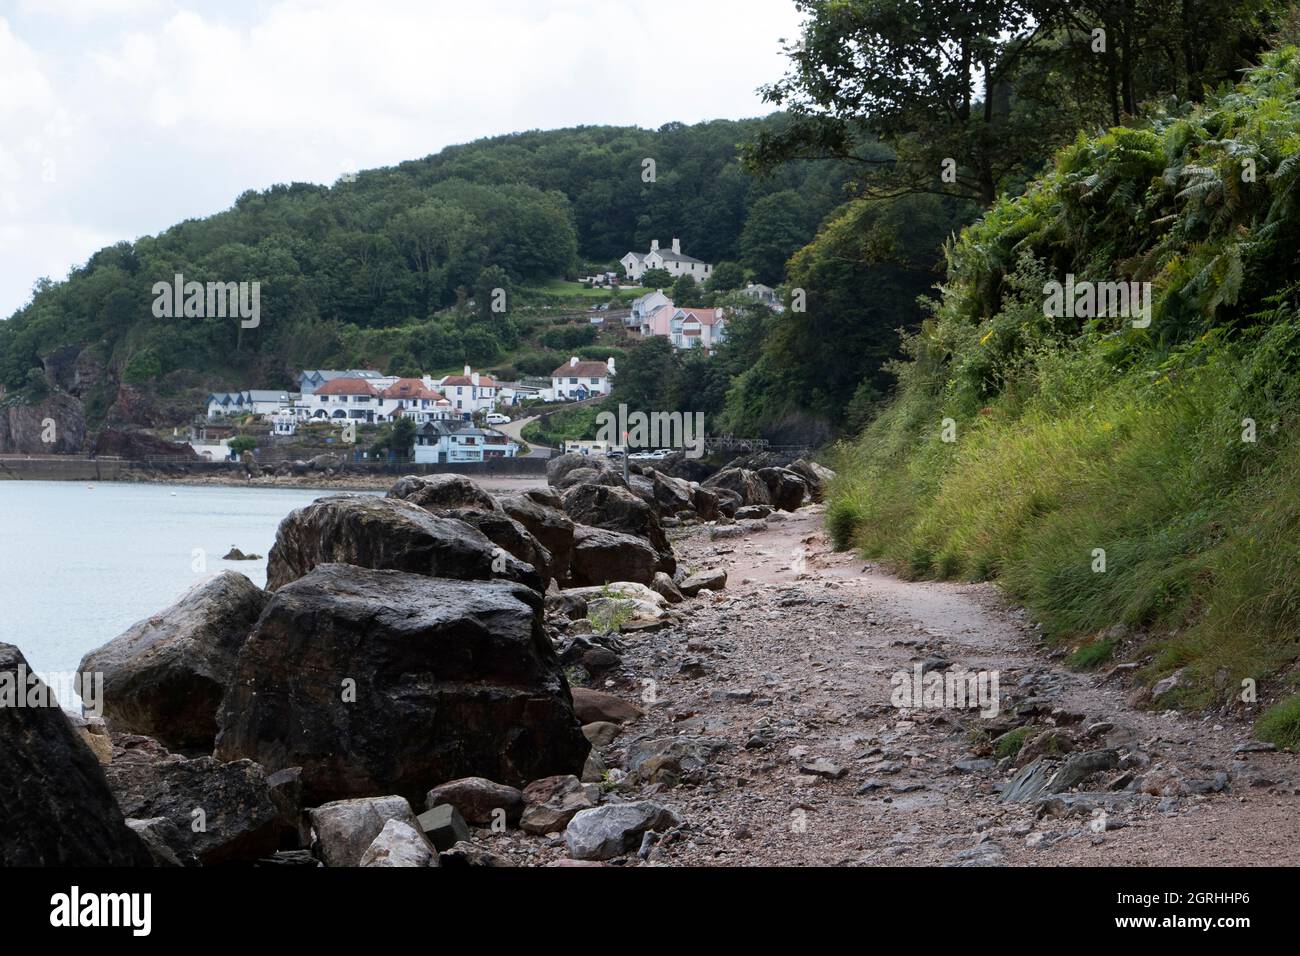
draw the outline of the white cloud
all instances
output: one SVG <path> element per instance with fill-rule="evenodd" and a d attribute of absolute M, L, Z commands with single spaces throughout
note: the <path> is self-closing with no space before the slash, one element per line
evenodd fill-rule
<path fill-rule="evenodd" d="M 784 71 L 777 39 L 793 35 L 798 16 L 792 0 L 550 0 L 542 4 L 511 0 L 282 0 L 278 2 L 164 3 L 160 0 L 23 0 L 16 34 L 0 19 L 0 119 L 21 114 L 22 123 L 0 125 L 0 217 L 10 198 L 21 221 L 46 223 L 31 239 L 44 247 L 41 261 L 60 260 L 59 275 L 86 253 L 72 242 L 73 234 L 130 238 L 227 207 L 241 191 L 287 181 L 333 182 L 343 172 L 421 157 L 450 144 L 523 129 L 595 124 L 658 126 L 666 122 L 758 115 L 766 111 L 754 89 Z M 25 300 L 35 277 L 0 262 L 0 316 Z M 47 157 L 57 165 L 57 181 L 29 190 L 8 180 L 17 167 L 25 185 Z M 94 30 L 39 32 L 41 16 L 96 22 Z"/>

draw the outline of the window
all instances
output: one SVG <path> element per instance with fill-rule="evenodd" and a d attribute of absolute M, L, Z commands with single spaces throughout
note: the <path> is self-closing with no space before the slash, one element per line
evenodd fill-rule
<path fill-rule="evenodd" d="M 591 378 L 589 382 L 593 385 L 598 385 L 600 380 L 599 378 Z"/>
<path fill-rule="evenodd" d="M 575 377 L 571 377 L 569 380 L 569 384 L 574 385 L 578 384 L 579 380 Z"/>

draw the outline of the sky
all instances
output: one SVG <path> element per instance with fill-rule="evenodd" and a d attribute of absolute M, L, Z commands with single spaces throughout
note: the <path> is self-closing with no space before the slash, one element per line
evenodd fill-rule
<path fill-rule="evenodd" d="M 796 38 L 799 19 L 793 0 L 147 0 L 0 0 L 0 319 L 27 303 L 38 277 L 60 279 L 104 245 L 158 232 L 177 222 L 220 212 L 244 191 L 294 181 L 332 184 L 345 173 L 427 156 L 445 146 L 508 132 L 594 124 L 654 126 L 768 114 L 756 90 L 784 74 L 781 40 Z"/>

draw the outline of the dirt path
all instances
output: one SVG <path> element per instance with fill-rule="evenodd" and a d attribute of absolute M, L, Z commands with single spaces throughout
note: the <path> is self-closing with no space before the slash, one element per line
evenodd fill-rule
<path fill-rule="evenodd" d="M 693 602 L 683 627 L 625 636 L 624 668 L 603 688 L 633 699 L 653 690 L 648 710 L 608 751 L 612 767 L 635 738 L 677 737 L 680 750 L 700 757 L 684 763 L 682 786 L 650 786 L 643 793 L 680 811 L 690 825 L 655 851 L 653 859 L 668 864 L 1045 865 L 1248 865 L 1300 863 L 1300 843 L 1292 839 L 1300 809 L 1300 758 L 1288 753 L 1233 752 L 1250 739 L 1248 726 L 1130 709 L 1118 681 L 1072 672 L 1047 657 L 1022 613 L 1007 607 L 993 586 L 903 582 L 850 555 L 832 552 L 821 530 L 820 506 L 751 529 L 744 537 L 714 541 L 703 528 L 679 535 L 674 545 L 687 568 L 728 567 L 728 589 Z M 1025 739 L 1045 748 L 1054 739 L 1074 753 L 1112 750 L 1118 761 L 1048 804 L 1002 802 L 999 792 L 1030 757 L 996 760 L 989 740 L 1019 723 L 1029 727 Z M 926 661 L 932 670 L 998 672 L 1000 712 L 995 718 L 951 708 L 901 710 L 891 704 L 891 675 Z"/>

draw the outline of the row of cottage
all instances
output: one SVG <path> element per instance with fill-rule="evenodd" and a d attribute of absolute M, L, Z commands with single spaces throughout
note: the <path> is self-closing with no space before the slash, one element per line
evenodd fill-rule
<path fill-rule="evenodd" d="M 427 375 L 417 378 L 402 378 L 364 369 L 336 370 L 306 370 L 298 376 L 299 391 L 253 390 L 210 394 L 207 405 L 207 418 L 254 414 L 292 421 L 341 419 L 369 424 L 393 421 L 400 417 L 410 417 L 418 423 L 455 419 L 470 420 L 477 413 L 491 413 L 533 399 L 547 402 L 580 400 L 610 393 L 616 372 L 614 357 L 604 362 L 582 360 L 575 356 L 552 373 L 549 384 L 543 380 L 506 383 L 466 366 L 461 374 L 435 379 Z"/>
<path fill-rule="evenodd" d="M 727 337 L 727 314 L 723 308 L 678 307 L 661 289 L 644 294 L 633 301 L 630 312 L 624 321 L 628 327 L 644 337 L 658 336 L 667 338 L 677 349 L 703 348 L 711 355 Z M 742 293 L 773 308 L 779 308 L 775 293 L 770 287 L 751 283 Z"/>

